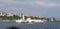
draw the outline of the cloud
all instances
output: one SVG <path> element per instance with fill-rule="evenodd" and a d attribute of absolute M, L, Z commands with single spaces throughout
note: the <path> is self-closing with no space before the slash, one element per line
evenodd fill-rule
<path fill-rule="evenodd" d="M 9 0 L 0 0 L 0 3 L 8 3 L 6 4 L 11 3 L 13 3 L 14 4 L 15 2 L 15 4 L 20 2 L 19 1 Z"/>
<path fill-rule="evenodd" d="M 0 6 L 4 6 L 4 4 L 0 4 Z"/>
<path fill-rule="evenodd" d="M 4 7 L 14 5 L 18 3 L 22 3 L 20 1 L 8 0 L 0 0 L 0 7 Z"/>
<path fill-rule="evenodd" d="M 35 6 L 37 6 L 48 7 L 60 6 L 60 3 L 57 3 L 53 1 L 52 3 L 52 0 L 51 1 L 49 0 L 49 2 L 46 0 L 0 0 L 0 6 L 5 6 L 3 7 L 9 6 L 13 6 L 14 8 L 14 5 L 18 6 L 19 4 L 19 6 L 24 5 Z M 57 2 L 58 2 L 58 1 L 57 0 Z M 21 4 L 22 5 L 20 5 L 20 4 Z"/>
<path fill-rule="evenodd" d="M 47 3 L 43 1 L 37 1 L 33 2 L 29 2 L 30 5 L 38 6 L 49 7 L 50 6 L 51 7 L 56 6 L 60 6 L 60 3 Z"/>

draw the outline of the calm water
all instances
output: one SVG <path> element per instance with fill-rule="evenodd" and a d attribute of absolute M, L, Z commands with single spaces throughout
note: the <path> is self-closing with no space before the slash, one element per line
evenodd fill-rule
<path fill-rule="evenodd" d="M 18 27 L 22 29 L 60 29 L 60 22 L 46 22 L 42 24 L 42 23 L 33 24 L 21 23 L 9 22 L 10 23 L 6 22 L 0 22 L 0 29 L 5 29 L 5 28 L 10 26 L 14 26 Z"/>

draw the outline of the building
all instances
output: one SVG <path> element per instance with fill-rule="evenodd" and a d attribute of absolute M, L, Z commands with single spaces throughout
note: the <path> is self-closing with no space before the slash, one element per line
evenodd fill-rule
<path fill-rule="evenodd" d="M 0 12 L 0 16 L 13 16 L 13 14 L 4 12 Z"/>
<path fill-rule="evenodd" d="M 14 14 L 9 13 L 5 16 L 13 16 Z"/>
<path fill-rule="evenodd" d="M 8 14 L 4 12 L 0 12 L 0 16 L 4 16 Z"/>

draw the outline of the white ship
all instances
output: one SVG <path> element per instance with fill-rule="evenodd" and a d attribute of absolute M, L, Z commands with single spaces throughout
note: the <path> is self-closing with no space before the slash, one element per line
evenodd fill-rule
<path fill-rule="evenodd" d="M 26 20 L 30 23 L 41 23 L 46 22 L 46 20 L 34 19 L 27 18 L 29 19 Z"/>
<path fill-rule="evenodd" d="M 24 16 L 25 15 L 22 15 L 22 19 L 18 20 L 15 21 L 18 23 L 24 22 L 27 23 L 38 23 L 36 22 L 42 23 L 46 21 L 46 20 L 35 19 L 27 18 L 25 21 Z"/>
<path fill-rule="evenodd" d="M 16 20 L 17 23 L 25 22 L 27 21 L 23 18 L 25 18 L 23 14 L 21 14 L 22 19 Z"/>

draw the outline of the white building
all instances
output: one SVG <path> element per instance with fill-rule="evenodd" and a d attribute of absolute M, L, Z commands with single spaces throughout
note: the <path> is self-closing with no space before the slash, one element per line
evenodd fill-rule
<path fill-rule="evenodd" d="M 3 16 L 7 14 L 8 13 L 2 12 L 0 12 L 0 16 Z"/>
<path fill-rule="evenodd" d="M 13 14 L 9 13 L 8 12 L 7 16 L 13 16 Z"/>
<path fill-rule="evenodd" d="M 0 12 L 0 16 L 6 16 L 4 15 L 9 16 L 13 16 L 13 14 L 4 12 Z"/>

